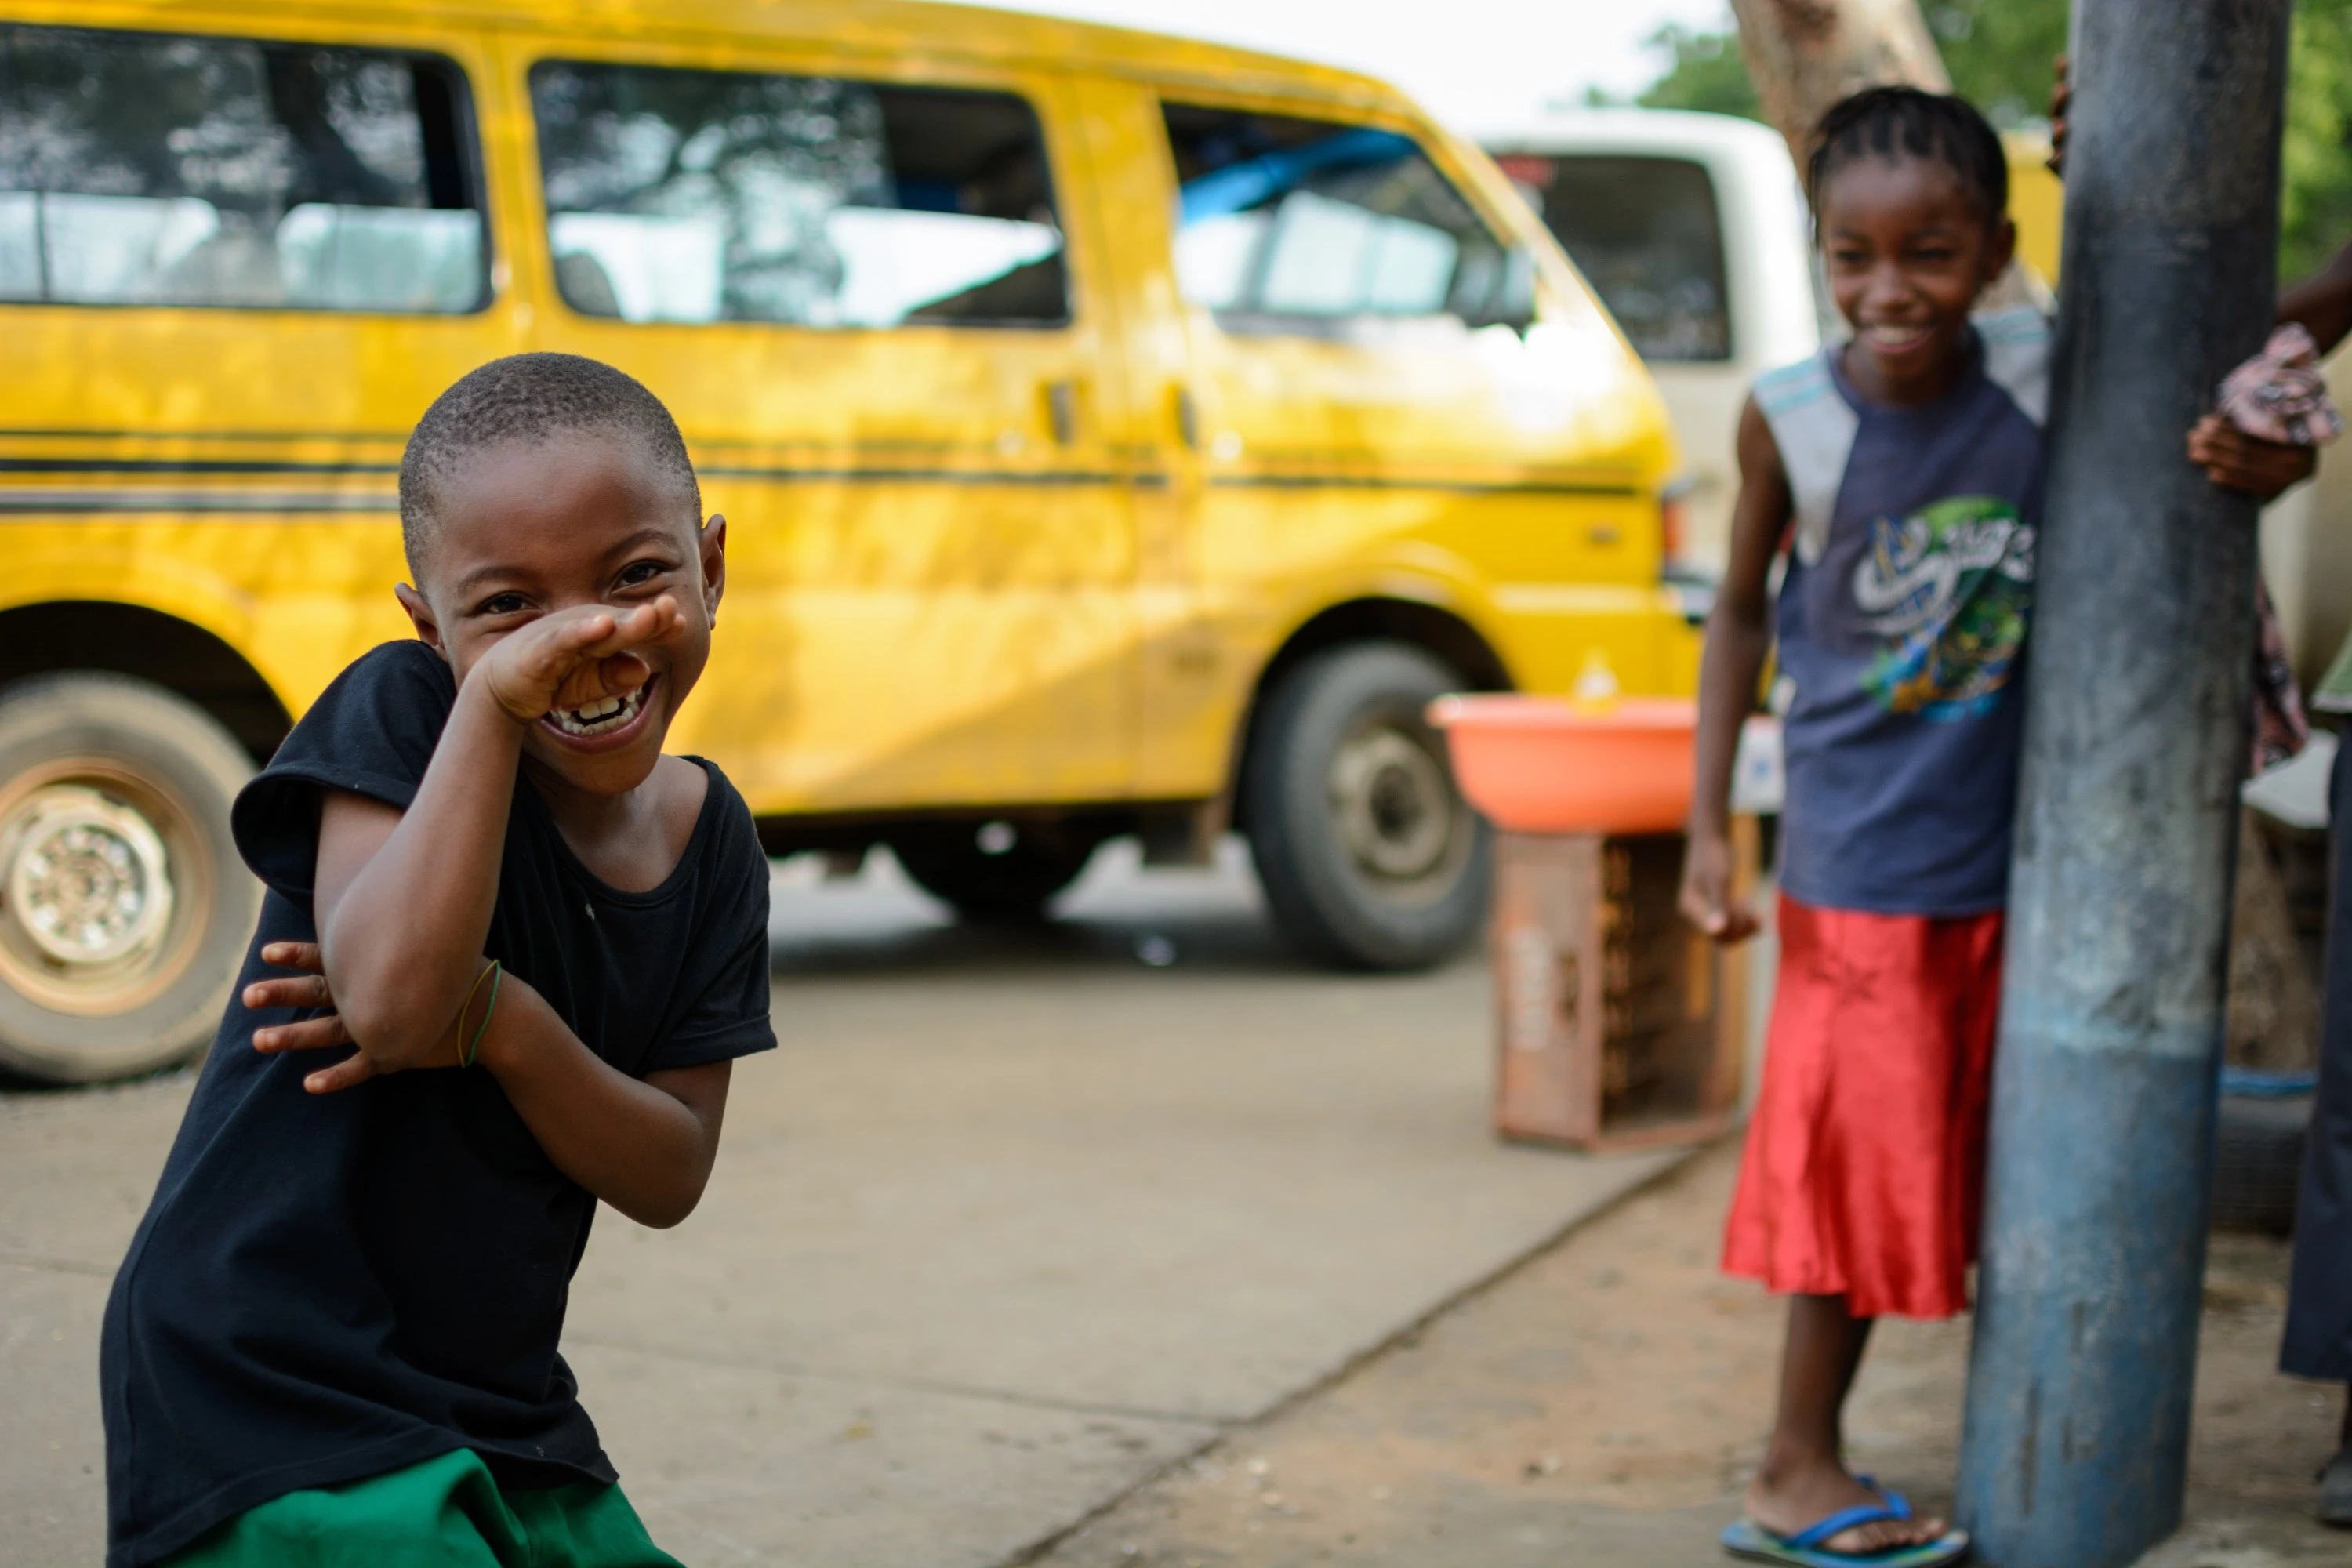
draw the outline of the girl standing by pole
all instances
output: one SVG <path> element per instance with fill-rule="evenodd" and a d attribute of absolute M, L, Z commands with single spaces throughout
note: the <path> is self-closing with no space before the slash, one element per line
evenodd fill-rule
<path fill-rule="evenodd" d="M 1886 87 L 1841 101 L 1821 121 L 1806 181 L 1828 279 L 1852 339 L 1759 381 L 1742 416 L 1731 564 L 1709 625 L 1701 685 L 1696 786 L 1681 903 L 1687 918 L 1720 941 L 1743 939 L 1758 921 L 1733 896 L 1727 800 L 1737 739 L 1770 647 L 1790 681 L 1779 914 L 1781 956 L 1763 1080 L 1727 1234 L 1724 1268 L 1790 1296 L 1778 1418 L 1741 1519 L 1722 1538 L 1734 1554 L 1817 1568 L 1864 1557 L 1886 1568 L 1930 1568 L 1965 1556 L 1969 1538 L 1843 1467 L 1840 1417 L 1874 1319 L 1885 1314 L 1942 1319 L 1961 1311 L 1976 1242 L 2021 710 L 2022 648 L 2031 611 L 2046 395 L 2047 324 L 2032 310 L 1975 319 L 1970 310 L 2012 254 L 2005 161 L 1997 135 L 1962 100 Z"/>

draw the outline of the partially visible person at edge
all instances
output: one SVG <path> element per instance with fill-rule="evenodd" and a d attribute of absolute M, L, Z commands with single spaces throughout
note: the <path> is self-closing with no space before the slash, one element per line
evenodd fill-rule
<path fill-rule="evenodd" d="M 495 361 L 457 381 L 425 413 L 404 454 L 399 491 L 411 585 L 395 590 L 416 637 L 367 652 L 339 676 L 235 804 L 235 838 L 268 892 L 242 977 L 106 1310 L 101 1354 L 111 1568 L 673 1568 L 624 1496 L 558 1347 L 569 1287 L 599 1201 L 644 1226 L 676 1226 L 696 1206 L 715 1162 L 732 1058 L 770 1048 L 766 868 L 745 804 L 712 764 L 663 752 L 664 736 L 706 665 L 724 578 L 724 520 L 700 518 L 698 487 L 676 424 L 646 387 L 596 361 L 543 353 Z"/>
<path fill-rule="evenodd" d="M 2296 1207 L 2290 1293 L 2279 1368 L 2287 1375 L 2352 1385 L 2352 745 L 2339 745 L 2330 780 L 2331 868 L 2319 1072 Z M 2266 440 L 2240 428 L 2220 410 L 2201 419 L 2189 434 L 2188 453 L 2214 484 L 2268 501 L 2314 473 L 2317 458 L 2315 444 Z M 2281 292 L 2277 322 L 2303 327 L 2322 357 L 2352 334 L 2352 243 L 2346 244 L 2319 272 Z M 2265 598 L 2262 658 L 2268 668 L 2257 670 L 2258 762 L 2300 746 L 2302 716 L 2283 645 Z M 2336 1450 L 2317 1471 L 2316 1517 L 2327 1525 L 2352 1530 L 2352 1387 L 2348 1387 Z M 2063 57 L 2052 108 L 2054 171 L 2063 174 L 2070 91 Z"/>
<path fill-rule="evenodd" d="M 1874 1320 L 1885 1314 L 1942 1320 L 1962 1311 L 1976 1241 L 2043 456 L 2049 325 L 2034 310 L 1971 315 L 2014 251 L 2002 147 L 1989 123 L 1961 99 L 1882 87 L 1841 101 L 1819 123 L 1805 179 L 1829 285 L 1852 340 L 1758 381 L 1738 426 L 1740 476 L 1728 572 L 1709 622 L 1700 686 L 1696 788 L 1680 901 L 1686 918 L 1721 942 L 1745 939 L 1759 922 L 1734 893 L 1727 801 L 1735 751 L 1769 647 L 1789 680 L 1778 916 L 1781 952 L 1760 1092 L 1726 1232 L 1723 1268 L 1790 1297 L 1777 1415 L 1764 1458 L 1723 1544 L 1737 1555 L 1807 1565 L 1858 1559 L 1890 1568 L 1930 1568 L 1965 1556 L 1969 1537 L 1844 1467 L 1841 1416 Z"/>

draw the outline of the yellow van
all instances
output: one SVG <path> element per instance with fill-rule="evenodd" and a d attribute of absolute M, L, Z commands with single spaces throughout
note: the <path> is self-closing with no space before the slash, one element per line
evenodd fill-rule
<path fill-rule="evenodd" d="M 209 1038 L 256 907 L 225 825 L 234 790 L 341 666 L 404 634 L 394 479 L 406 430 L 440 388 L 489 357 L 534 349 L 592 354 L 638 375 L 675 410 L 734 551 L 715 658 L 675 741 L 721 763 L 751 804 L 771 852 L 893 850 L 925 888 L 975 916 L 1034 914 L 1108 836 L 1136 833 L 1157 861 L 1197 857 L 1226 825 L 1248 833 L 1272 908 L 1310 953 L 1360 965 L 1426 963 L 1475 931 L 1485 897 L 1484 846 L 1421 710 L 1446 688 L 1568 689 L 1599 655 L 1626 690 L 1688 690 L 1697 642 L 1660 571 L 1660 492 L 1675 458 L 1652 383 L 1543 228 L 1486 160 L 1373 81 L 1209 46 L 980 10 L 866 0 L 0 0 L 0 1065 L 51 1079 L 97 1078 L 173 1060 Z"/>

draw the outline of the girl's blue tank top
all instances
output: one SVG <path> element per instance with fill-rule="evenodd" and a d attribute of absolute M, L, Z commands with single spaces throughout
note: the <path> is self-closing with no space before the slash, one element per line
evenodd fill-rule
<path fill-rule="evenodd" d="M 2032 611 L 2047 392 L 2048 326 L 2037 311 L 1978 318 L 1969 341 L 1969 365 L 1954 389 L 1932 404 L 1897 408 L 1866 402 L 1843 375 L 1838 347 L 1759 380 L 1754 393 L 1789 473 L 1796 518 L 1776 607 L 1779 667 L 1794 687 L 1784 718 L 1786 790 L 1780 833 L 1780 888 L 1795 899 L 1820 907 L 1939 917 L 1980 913 L 2004 906 L 2022 718 L 2023 651 Z"/>

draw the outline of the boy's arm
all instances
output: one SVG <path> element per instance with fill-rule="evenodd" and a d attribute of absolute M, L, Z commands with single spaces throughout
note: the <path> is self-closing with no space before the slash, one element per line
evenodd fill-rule
<path fill-rule="evenodd" d="M 480 974 L 523 731 L 563 694 L 572 700 L 631 685 L 625 649 L 667 634 L 679 612 L 667 597 L 625 614 L 599 608 L 551 615 L 505 639 L 469 671 L 408 809 L 334 791 L 322 801 L 314 893 L 319 947 L 282 962 L 317 970 L 317 980 L 275 981 L 247 988 L 247 1005 L 334 1006 L 339 1017 L 331 1030 L 309 1023 L 257 1031 L 255 1046 L 267 1052 L 352 1043 L 356 1054 L 307 1077 L 310 1092 L 334 1092 L 385 1072 L 458 1063 L 461 1037 L 481 1030 L 477 1061 L 494 1075 L 557 1168 L 628 1216 L 651 1226 L 676 1225 L 696 1205 L 714 1160 L 730 1070 L 724 1062 L 630 1079 L 591 1053 L 537 992 L 518 977 L 501 975 L 495 1005 L 469 991 Z"/>
<path fill-rule="evenodd" d="M 1787 530 L 1793 505 L 1785 471 L 1765 419 L 1751 397 L 1742 408 L 1737 441 L 1742 484 L 1735 504 L 1729 562 L 1707 623 L 1700 680 L 1695 762 L 1696 780 L 1679 905 L 1685 918 L 1720 942 L 1739 941 L 1757 930 L 1756 917 L 1733 895 L 1733 856 L 1729 834 L 1729 792 L 1741 729 L 1752 707 L 1769 642 L 1769 584 L 1770 566 Z"/>
<path fill-rule="evenodd" d="M 640 1081 L 618 1071 L 590 1052 L 535 989 L 517 977 L 503 975 L 484 1028 L 485 997 L 473 1000 L 442 1039 L 435 1056 L 457 1063 L 460 1033 L 482 1030 L 475 1061 L 494 1075 L 545 1152 L 566 1175 L 632 1219 L 653 1227 L 673 1226 L 695 1208 L 715 1161 L 732 1064 L 726 1061 L 654 1072 Z M 305 973 L 253 983 L 242 994 L 247 1007 L 335 1008 L 336 1003 L 317 944 L 284 942 L 264 948 L 263 962 Z M 342 1017 L 331 1011 L 323 1016 L 257 1030 L 253 1045 L 265 1053 L 333 1047 L 352 1041 Z M 308 1075 L 304 1086 L 317 1094 L 351 1087 L 378 1073 L 362 1053 Z"/>
<path fill-rule="evenodd" d="M 667 597 L 625 614 L 596 606 L 549 616 L 500 640 L 466 676 L 416 793 L 406 809 L 331 791 L 321 807 L 312 904 L 326 974 L 346 1026 L 373 1072 L 444 1063 L 447 1035 L 483 961 L 480 956 L 497 895 L 499 870 L 524 729 L 547 711 L 559 690 L 583 682 L 634 685 L 644 667 L 625 650 L 659 637 L 676 621 L 676 604 Z"/>
<path fill-rule="evenodd" d="M 639 1080 L 615 1069 L 589 1050 L 532 987 L 508 978 L 479 1047 L 478 1063 L 491 1072 L 553 1164 L 600 1199 L 641 1225 L 662 1229 L 682 1222 L 698 1204 L 715 1162 L 730 1076 L 730 1061 L 656 1071 Z"/>

